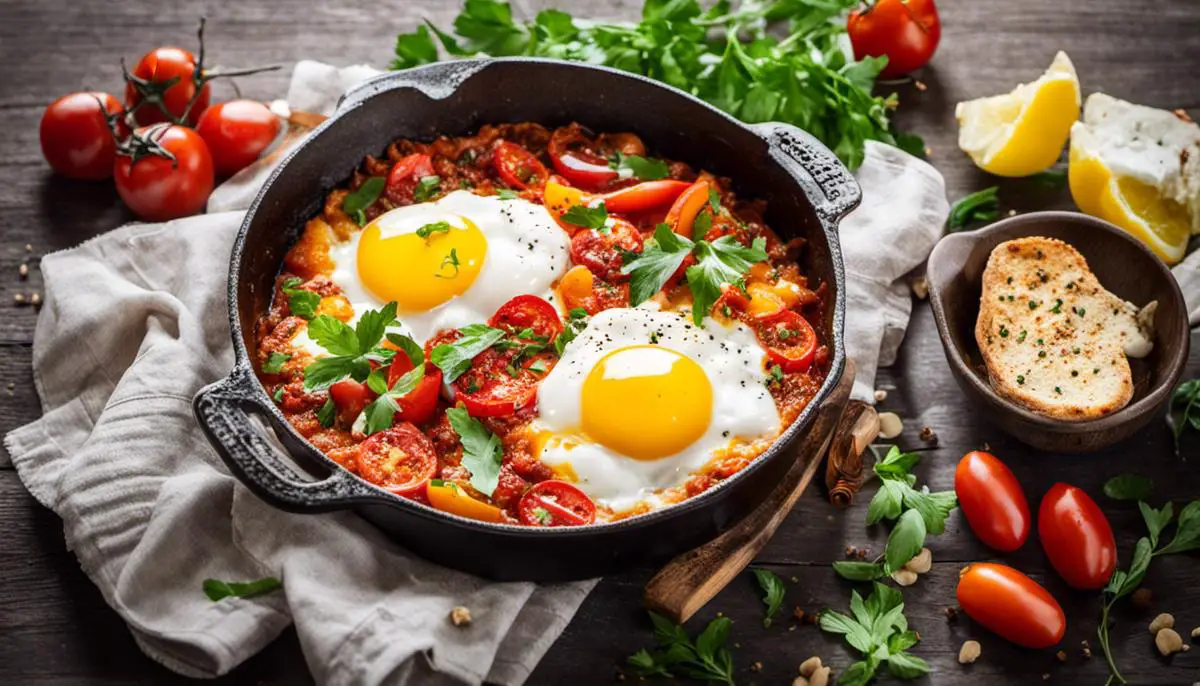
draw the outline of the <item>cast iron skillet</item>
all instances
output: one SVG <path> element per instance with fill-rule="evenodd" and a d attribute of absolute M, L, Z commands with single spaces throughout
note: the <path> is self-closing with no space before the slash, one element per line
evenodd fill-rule
<path fill-rule="evenodd" d="M 539 59 L 503 59 L 449 62 L 378 76 L 346 94 L 335 113 L 277 167 L 248 211 L 232 250 L 228 296 L 236 366 L 228 377 L 199 391 L 193 409 L 207 436 L 230 470 L 262 499 L 284 510 L 306 513 L 353 509 L 416 553 L 443 565 L 502 580 L 562 580 L 592 577 L 636 565 L 659 562 L 706 541 L 741 518 L 768 493 L 794 460 L 794 445 L 842 374 L 845 358 L 842 337 L 845 301 L 837 222 L 860 201 L 860 188 L 834 155 L 811 136 L 791 126 L 774 123 L 746 126 L 683 92 L 637 76 L 605 68 Z M 267 309 L 281 261 L 306 220 L 318 213 L 328 192 L 349 177 L 367 154 L 380 154 L 393 139 L 468 134 L 489 123 L 532 121 L 555 127 L 576 120 L 598 131 L 635 131 L 658 154 L 732 177 L 741 196 L 767 200 L 767 221 L 784 239 L 799 235 L 808 241 L 801 266 L 814 284 L 829 284 L 824 321 L 815 322 L 832 351 L 831 372 L 812 403 L 770 449 L 730 480 L 676 506 L 612 524 L 546 529 L 493 524 L 460 518 L 393 495 L 340 468 L 301 437 L 277 410 L 252 370 L 255 322 Z M 280 441 L 273 441 L 250 414 L 265 418 Z"/>

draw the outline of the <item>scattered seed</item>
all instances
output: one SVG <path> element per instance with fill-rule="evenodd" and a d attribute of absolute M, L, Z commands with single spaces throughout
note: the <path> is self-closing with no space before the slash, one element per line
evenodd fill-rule
<path fill-rule="evenodd" d="M 472 620 L 471 612 L 466 606 L 455 606 L 450 613 L 450 619 L 454 626 L 459 627 L 466 626 L 470 624 Z"/>
<path fill-rule="evenodd" d="M 891 439 L 901 434 L 903 430 L 903 422 L 897 414 L 890 412 L 879 413 L 878 417 L 880 424 L 880 435 L 885 439 Z"/>
<path fill-rule="evenodd" d="M 1058 661 L 1065 663 L 1067 660 L 1067 653 L 1063 650 L 1059 650 L 1055 656 Z"/>
<path fill-rule="evenodd" d="M 1192 629 L 1190 633 L 1191 638 L 1200 638 L 1200 626 Z M 12 387 L 12 384 L 9 384 L 10 388 Z"/>
<path fill-rule="evenodd" d="M 906 568 L 903 568 L 891 574 L 891 578 L 899 585 L 903 587 L 908 587 L 916 583 L 918 577 L 917 573 Z"/>
<path fill-rule="evenodd" d="M 930 427 L 927 426 L 922 428 L 919 435 L 919 439 L 924 442 L 931 443 L 936 443 L 938 439 L 936 432 Z"/>
<path fill-rule="evenodd" d="M 1082 640 L 1080 645 L 1081 645 L 1080 651 L 1083 658 L 1086 659 L 1092 659 L 1092 652 L 1090 648 L 1090 645 L 1087 640 Z"/>
<path fill-rule="evenodd" d="M 915 80 L 914 85 L 918 91 L 923 92 L 927 90 L 927 86 L 924 82 L 919 80 Z"/>
<path fill-rule="evenodd" d="M 25 304 L 26 300 L 25 294 L 18 293 L 13 295 L 13 300 L 16 305 L 21 305 Z"/>
<path fill-rule="evenodd" d="M 874 398 L 876 402 L 882 402 L 886 400 L 888 396 L 888 392 L 883 389 L 877 389 L 874 393 Z"/>
<path fill-rule="evenodd" d="M 866 558 L 869 554 L 869 548 L 863 548 L 858 550 L 856 557 L 861 560 Z"/>
<path fill-rule="evenodd" d="M 796 676 L 792 683 L 792 686 L 810 686 L 809 681 L 805 677 L 801 676 Z"/>
<path fill-rule="evenodd" d="M 1165 657 L 1183 650 L 1184 645 L 1180 636 L 1173 628 L 1162 628 L 1155 636 L 1155 644 L 1160 654 Z"/>
<path fill-rule="evenodd" d="M 31 244 L 26 244 L 25 247 L 25 251 L 28 252 L 32 252 L 33 248 Z"/>
<path fill-rule="evenodd" d="M 762 670 L 763 664 L 761 661 L 756 661 L 750 665 L 750 671 L 757 672 Z"/>
<path fill-rule="evenodd" d="M 948 606 L 943 610 L 943 614 L 945 618 L 948 623 L 954 623 L 957 621 L 958 611 L 954 606 Z"/>
<path fill-rule="evenodd" d="M 615 676 L 615 680 L 619 682 L 623 682 L 627 679 L 624 673 L 618 670 Z"/>
<path fill-rule="evenodd" d="M 933 150 L 932 152 L 932 148 L 927 146 L 924 149 L 925 156 L 928 157 L 932 156 Z"/>
<path fill-rule="evenodd" d="M 36 292 L 31 294 L 30 299 L 30 303 L 35 307 L 40 307 L 41 303 L 41 294 Z"/>
<path fill-rule="evenodd" d="M 1161 630 L 1174 628 L 1175 620 L 1172 614 L 1166 613 L 1161 613 L 1152 620 L 1148 627 L 1151 635 L 1157 635 Z"/>
<path fill-rule="evenodd" d="M 1151 606 L 1153 594 L 1151 589 L 1142 587 L 1136 590 L 1131 596 L 1131 604 L 1136 608 L 1143 611 L 1148 610 Z"/>
<path fill-rule="evenodd" d="M 1050 678 L 1052 676 L 1048 673 L 1043 673 L 1042 676 L 1042 680 L 1047 682 Z"/>
<path fill-rule="evenodd" d="M 850 545 L 846 547 L 845 552 L 846 557 L 852 557 L 856 555 L 858 551 L 857 546 Z"/>
<path fill-rule="evenodd" d="M 21 263 L 18 269 L 19 277 L 24 280 L 28 276 L 29 270 L 28 264 L 24 263 Z"/>
<path fill-rule="evenodd" d="M 810 678 L 822 665 L 821 660 L 819 656 L 812 656 L 800 664 L 799 669 L 799 674 L 806 678 Z"/>
<path fill-rule="evenodd" d="M 981 646 L 979 642 L 974 640 L 968 640 L 962 644 L 958 656 L 958 662 L 964 665 L 973 663 L 981 656 Z"/>
<path fill-rule="evenodd" d="M 1007 214 L 1011 217 L 1011 216 L 1015 216 L 1017 213 L 1015 209 L 1009 209 Z"/>
<path fill-rule="evenodd" d="M 915 556 L 904 565 L 904 568 L 917 574 L 922 574 L 926 573 L 931 569 L 932 561 L 931 551 L 927 548 L 923 547 L 916 556 Z"/>
<path fill-rule="evenodd" d="M 916 277 L 911 281 L 910 286 L 912 291 L 917 298 L 923 300 L 927 298 L 928 294 L 928 284 L 927 277 L 923 274 Z M 927 147 L 926 151 L 926 155 L 929 156 L 929 150 Z"/>
<path fill-rule="evenodd" d="M 813 674 L 809 681 L 809 686 L 827 686 L 830 680 L 831 668 L 827 666 L 820 666 Z"/>
<path fill-rule="evenodd" d="M 794 618 L 798 621 L 804 621 L 806 612 L 798 606 L 794 608 L 793 613 Z"/>

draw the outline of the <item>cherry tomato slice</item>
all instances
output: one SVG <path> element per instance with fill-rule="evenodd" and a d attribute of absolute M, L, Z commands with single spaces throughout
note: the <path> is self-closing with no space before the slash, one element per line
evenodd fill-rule
<path fill-rule="evenodd" d="M 564 328 L 558 313 L 552 305 L 540 297 L 526 294 L 517 296 L 502 305 L 488 321 L 489 326 L 506 330 L 512 333 L 531 328 L 534 335 L 543 337 L 547 340 L 553 340 Z"/>
<path fill-rule="evenodd" d="M 605 208 L 611 213 L 623 214 L 640 212 L 665 206 L 673 202 L 693 184 L 686 181 L 670 180 L 658 180 L 645 182 L 608 193 L 604 197 Z"/>
<path fill-rule="evenodd" d="M 549 353 L 538 354 L 522 360 L 518 368 L 512 368 L 512 362 L 519 352 L 515 349 L 500 351 L 494 348 L 489 348 L 475 357 L 469 370 L 454 381 L 455 398 L 463 403 L 469 414 L 475 417 L 491 417 L 508 416 L 536 401 L 537 385 L 545 372 L 532 371 L 529 367 L 551 369 L 557 357 Z"/>
<path fill-rule="evenodd" d="M 960 461 L 955 471 L 955 484 L 959 505 L 971 528 L 986 545 L 1001 552 L 1012 552 L 1023 546 L 1031 527 L 1030 509 L 1022 489 L 1012 471 L 993 455 L 980 451 L 968 452 Z"/>
<path fill-rule="evenodd" d="M 436 409 L 441 386 L 442 374 L 441 369 L 429 363 L 425 365 L 424 375 L 415 388 L 407 394 L 395 401 L 399 408 L 395 415 L 395 420 L 422 424 L 431 419 Z M 409 357 L 400 351 L 393 359 L 388 371 L 388 387 L 392 388 L 402 376 L 413 369 L 413 365 Z"/>
<path fill-rule="evenodd" d="M 675 233 L 691 238 L 693 234 L 693 226 L 696 218 L 709 199 L 710 184 L 706 180 L 702 179 L 697 181 L 682 192 L 673 204 L 667 214 L 665 221 Z"/>
<path fill-rule="evenodd" d="M 1021 572 L 1005 565 L 990 563 L 972 563 L 962 570 L 957 588 L 958 603 L 971 619 L 1013 643 L 1028 648 L 1044 648 L 1057 644 L 1065 634 L 1066 620 L 1062 608 L 1046 589 Z"/>
<path fill-rule="evenodd" d="M 206 109 L 199 119 L 196 130 L 208 146 L 212 156 L 216 173 L 220 176 L 231 176 L 257 160 L 262 153 L 276 139 L 281 127 L 281 120 L 264 103 L 248 100 L 237 100 L 216 104 Z"/>
<path fill-rule="evenodd" d="M 1042 499 L 1038 517 L 1038 533 L 1043 547 L 1055 570 L 1072 587 L 1085 590 L 1099 589 L 1107 584 L 1116 566 L 1116 546 L 1113 531 L 1107 519 L 1097 504 L 1083 490 L 1064 483 L 1055 483 Z"/>
<path fill-rule="evenodd" d="M 412 204 L 414 200 L 414 189 L 423 177 L 434 175 L 431 156 L 423 153 L 415 153 L 399 159 L 391 169 L 386 179 L 385 192 L 388 198 L 394 205 L 405 205 Z"/>
<path fill-rule="evenodd" d="M 804 372 L 811 366 L 817 346 L 817 341 L 815 331 L 803 316 L 792 310 L 787 310 L 756 319 L 757 336 L 767 351 L 769 358 L 787 372 Z"/>
<path fill-rule="evenodd" d="M 570 483 L 557 480 L 547 480 L 535 484 L 522 496 L 518 504 L 518 516 L 522 523 L 531 526 L 549 527 L 586 525 L 595 522 L 596 507 L 593 501 L 582 491 Z"/>
<path fill-rule="evenodd" d="M 329 394 L 338 410 L 339 414 L 346 423 L 351 423 L 371 400 L 371 392 L 367 385 L 350 379 L 346 379 L 333 384 L 329 389 Z"/>
<path fill-rule="evenodd" d="M 940 41 L 940 21 L 934 0 L 879 0 L 849 13 L 847 27 L 856 60 L 861 60 L 868 56 L 886 56 L 889 61 L 881 73 L 881 78 L 897 78 L 924 66 L 932 57 Z"/>
<path fill-rule="evenodd" d="M 493 164 L 498 175 L 508 186 L 519 189 L 544 186 L 549 176 L 549 172 L 546 168 L 530 151 L 518 144 L 505 141 L 498 144 L 493 151 Z"/>
<path fill-rule="evenodd" d="M 361 443 L 357 460 L 358 472 L 364 479 L 397 495 L 409 497 L 424 489 L 427 482 L 434 476 L 438 464 L 434 447 L 428 437 L 412 424 L 407 422 L 400 422 L 389 429 L 373 434 Z"/>
<path fill-rule="evenodd" d="M 40 122 L 39 135 L 43 155 L 54 171 L 69 178 L 89 180 L 100 180 L 112 177 L 116 155 L 116 144 L 109 128 L 105 114 L 116 114 L 122 111 L 121 105 L 113 95 L 100 92 L 80 92 L 62 96 L 47 107 Z M 118 131 L 123 137 L 129 131 L 121 124 Z"/>
<path fill-rule="evenodd" d="M 624 264 L 623 251 L 640 253 L 643 249 L 643 237 L 636 227 L 625 221 L 617 219 L 607 234 L 593 229 L 586 229 L 576 232 L 572 238 L 570 248 L 572 262 L 587 267 L 595 276 L 610 281 L 624 281 L 629 279 L 629 275 L 620 273 Z"/>
<path fill-rule="evenodd" d="M 618 178 L 618 173 L 608 165 L 608 161 L 589 150 L 589 142 L 582 134 L 577 126 L 561 127 L 553 132 L 548 145 L 548 152 L 555 170 L 574 185 L 595 190 Z M 578 145 L 584 149 L 572 148 Z"/>

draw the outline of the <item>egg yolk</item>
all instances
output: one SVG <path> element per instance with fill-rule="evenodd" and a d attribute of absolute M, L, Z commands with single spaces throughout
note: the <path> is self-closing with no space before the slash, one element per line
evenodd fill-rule
<path fill-rule="evenodd" d="M 709 426 L 712 410 L 712 386 L 702 367 L 694 361 L 675 351 L 651 345 L 621 348 L 605 355 L 593 368 L 582 385 L 582 428 L 591 439 L 615 451 L 637 460 L 655 460 L 678 453 L 701 437 Z"/>
<path fill-rule="evenodd" d="M 399 312 L 423 312 L 438 306 L 467 291 L 475 280 L 483 264 L 487 249 L 486 238 L 475 224 L 462 217 L 455 217 L 458 227 L 447 221 L 425 224 L 420 228 L 425 235 L 409 232 L 395 234 L 382 231 L 378 221 L 368 225 L 362 232 L 357 253 L 357 270 L 362 283 L 370 292 L 383 301 L 397 301 Z"/>

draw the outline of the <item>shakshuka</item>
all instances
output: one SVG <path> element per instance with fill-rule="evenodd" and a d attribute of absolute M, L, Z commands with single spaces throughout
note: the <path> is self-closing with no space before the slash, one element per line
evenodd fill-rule
<path fill-rule="evenodd" d="M 270 310 L 256 325 L 258 376 L 293 427 L 328 457 L 379 488 L 467 518 L 527 526 L 571 526 L 618 520 L 683 501 L 732 476 L 763 452 L 812 400 L 829 369 L 829 352 L 809 321 L 820 321 L 824 285 L 814 289 L 797 266 L 803 240 L 781 241 L 763 222 L 764 204 L 737 198 L 728 179 L 650 155 L 634 133 L 592 133 L 577 123 L 556 129 L 525 123 L 485 126 L 474 136 L 393 142 L 382 157 L 367 157 L 345 187 L 334 190 L 284 258 Z"/>

